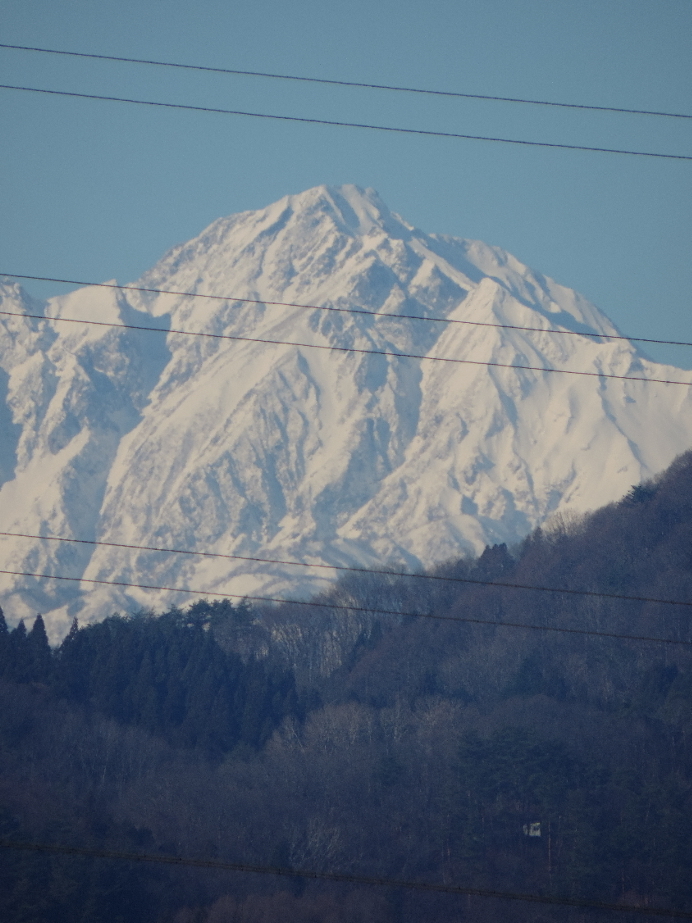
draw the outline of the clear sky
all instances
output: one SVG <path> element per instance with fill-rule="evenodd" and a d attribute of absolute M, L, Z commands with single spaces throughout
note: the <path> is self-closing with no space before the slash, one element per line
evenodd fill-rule
<path fill-rule="evenodd" d="M 133 281 L 171 246 L 191 238 L 216 217 L 261 206 L 320 183 L 374 186 L 390 207 L 424 230 L 480 239 L 505 248 L 527 264 L 586 294 L 628 334 L 692 341 L 692 211 L 692 161 L 674 161 L 404 135 L 142 107 L 0 90 L 1 123 L 0 168 L 0 271 L 78 279 Z M 317 77 L 692 114 L 692 1 L 683 0 L 341 0 L 338 4 L 317 0 L 118 0 L 3 0 L 0 10 L 0 42 Z M 516 138 L 692 155 L 692 121 L 422 96 L 93 61 L 0 49 L 0 83 L 264 112 Z M 692 368 L 692 349 L 648 347 L 653 358 Z M 65 290 L 56 284 L 26 283 L 29 292 L 42 297 Z"/>

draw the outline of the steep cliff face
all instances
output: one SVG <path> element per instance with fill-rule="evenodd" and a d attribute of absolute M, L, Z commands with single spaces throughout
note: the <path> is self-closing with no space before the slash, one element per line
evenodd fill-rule
<path fill-rule="evenodd" d="M 324 564 L 432 564 L 495 542 L 516 540 L 555 511 L 591 509 L 620 496 L 633 484 L 659 471 L 692 442 L 692 391 L 689 387 L 607 378 L 612 375 L 691 381 L 691 373 L 651 363 L 629 342 L 598 337 L 618 333 L 609 320 L 587 300 L 484 243 L 425 234 L 391 213 L 373 191 L 347 187 L 312 189 L 259 210 L 217 220 L 197 238 L 171 251 L 135 285 L 208 297 L 87 288 L 36 306 L 15 286 L 3 286 L 3 310 L 45 314 L 47 321 L 0 316 L 2 451 L 0 455 L 0 520 L 8 531 Z M 89 584 L 88 579 L 247 594 L 303 596 L 323 585 L 329 571 L 229 559 L 4 538 L 0 545 L 1 569 L 85 578 L 83 584 L 4 575 L 3 599 L 18 593 L 26 610 L 49 612 L 56 630 L 76 611 L 85 620 L 117 609 L 188 602 L 185 594 Z M 166 328 L 168 333 L 62 323 L 57 317 Z M 589 372 L 590 376 L 560 374 L 510 366 Z M 364 313 L 338 313 L 298 305 L 356 309 Z M 175 330 L 199 332 L 238 339 L 184 336 Z"/>

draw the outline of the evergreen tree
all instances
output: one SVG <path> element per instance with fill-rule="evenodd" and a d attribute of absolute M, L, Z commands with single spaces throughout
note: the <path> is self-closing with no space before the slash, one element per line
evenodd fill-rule
<path fill-rule="evenodd" d="M 8 678 L 17 682 L 26 682 L 30 680 L 31 676 L 32 658 L 25 625 L 22 619 L 10 634 L 10 663 L 8 673 Z"/>
<path fill-rule="evenodd" d="M 0 606 L 0 679 L 7 678 L 11 662 L 11 646 L 9 632 L 2 608 Z"/>
<path fill-rule="evenodd" d="M 32 680 L 45 683 L 50 681 L 52 673 L 52 655 L 42 615 L 38 614 L 27 637 L 27 645 L 30 661 L 30 676 Z"/>

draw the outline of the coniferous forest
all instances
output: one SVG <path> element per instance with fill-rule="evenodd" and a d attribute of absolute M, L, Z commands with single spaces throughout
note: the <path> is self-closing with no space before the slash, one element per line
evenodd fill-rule
<path fill-rule="evenodd" d="M 162 614 L 113 615 L 85 628 L 75 625 L 59 647 L 51 650 L 42 619 L 10 629 L 0 618 L 0 840 L 33 848 L 0 848 L 0 919 L 17 923 L 333 923 L 467 921 L 635 921 L 656 908 L 692 915 L 692 455 L 688 452 L 657 479 L 635 488 L 621 501 L 582 518 L 557 518 L 515 548 L 490 547 L 477 559 L 452 562 L 423 577 L 351 572 L 314 603 L 267 606 L 202 601 Z M 158 856 L 460 887 L 459 893 L 156 862 Z M 555 899 L 556 903 L 509 899 L 489 892 Z M 128 853 L 130 860 L 89 853 Z M 32 847 L 64 846 L 62 853 Z"/>

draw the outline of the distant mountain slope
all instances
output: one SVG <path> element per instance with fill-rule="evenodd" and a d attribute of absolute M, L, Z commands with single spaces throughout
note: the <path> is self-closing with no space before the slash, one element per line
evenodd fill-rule
<path fill-rule="evenodd" d="M 482 243 L 422 233 L 391 212 L 371 189 L 317 187 L 259 210 L 219 219 L 192 241 L 171 250 L 137 285 L 253 300 L 257 303 L 87 288 L 47 302 L 46 317 L 75 317 L 269 340 L 459 359 L 467 364 L 178 335 L 5 318 L 0 346 L 6 399 L 1 465 L 0 518 L 6 530 L 328 564 L 399 562 L 415 568 L 481 549 L 486 542 L 515 541 L 556 511 L 591 509 L 616 498 L 663 467 L 692 444 L 692 390 L 683 386 L 609 379 L 608 374 L 692 381 L 692 373 L 652 363 L 629 342 L 601 340 L 597 334 L 618 333 L 610 321 L 583 297 L 522 265 L 513 256 Z M 324 584 L 325 571 L 207 558 L 5 539 L 0 546 L 1 569 L 250 594 L 303 595 Z M 50 612 L 56 630 L 74 611 L 87 620 L 120 608 L 185 603 L 188 597 L 168 592 L 131 590 L 6 577 L 3 596 L 19 592 L 27 611 Z M 271 301 L 358 309 L 404 315 L 391 319 L 272 305 Z M 4 309 L 29 312 L 29 302 L 16 285 L 2 288 Z M 487 366 L 485 362 L 591 372 L 591 377 Z M 414 320 L 411 315 L 470 322 L 475 325 Z M 548 327 L 584 334 L 563 336 L 541 332 Z"/>

